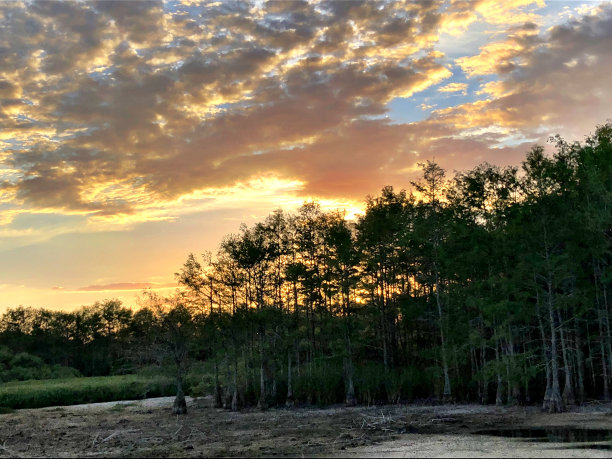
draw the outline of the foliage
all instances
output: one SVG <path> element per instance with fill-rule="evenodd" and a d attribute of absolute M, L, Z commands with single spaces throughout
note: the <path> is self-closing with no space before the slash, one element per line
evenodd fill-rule
<path fill-rule="evenodd" d="M 582 143 L 569 144 L 560 137 L 552 139 L 555 151 L 551 156 L 539 145 L 527 153 L 520 169 L 483 164 L 447 179 L 445 170 L 431 160 L 422 165 L 422 176 L 412 183 L 412 192 L 384 187 L 379 196 L 367 197 L 365 214 L 351 222 L 338 212 L 324 212 L 316 202 L 308 202 L 292 215 L 279 210 L 251 227 L 245 225 L 222 241 L 216 254 L 190 255 L 176 275 L 181 291 L 168 299 L 145 293 L 142 308 L 134 312 L 113 299 L 70 313 L 18 307 L 0 317 L 0 377 L 20 380 L 76 370 L 85 376 L 133 372 L 146 368 L 172 368 L 178 393 L 214 394 L 217 406 L 232 409 L 256 404 L 262 408 L 272 405 L 397 402 L 424 399 L 509 403 L 539 403 L 552 412 L 589 399 L 611 399 L 612 379 L 612 125 L 606 123 Z"/>
<path fill-rule="evenodd" d="M 15 409 L 55 406 L 123 400 L 129 400 L 172 395 L 175 390 L 173 378 L 145 378 L 135 375 L 126 375 L 124 376 L 115 376 L 28 381 L 4 383 L 0 388 L 0 406 Z"/>

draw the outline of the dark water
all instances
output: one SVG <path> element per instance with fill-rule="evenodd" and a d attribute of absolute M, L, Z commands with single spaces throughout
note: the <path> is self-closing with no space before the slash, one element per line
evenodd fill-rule
<path fill-rule="evenodd" d="M 535 441 L 540 442 L 545 441 L 553 443 L 589 443 L 582 445 L 572 445 L 572 448 L 578 448 L 601 449 L 612 450 L 612 430 L 604 429 L 587 429 L 556 427 L 552 428 L 501 429 L 482 430 L 473 433 L 475 434 L 497 436 L 513 438 L 520 438 L 526 441 Z M 589 444 L 596 442 L 598 444 Z"/>

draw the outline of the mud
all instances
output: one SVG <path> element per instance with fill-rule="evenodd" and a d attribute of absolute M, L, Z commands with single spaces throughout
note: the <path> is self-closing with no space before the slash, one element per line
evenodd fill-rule
<path fill-rule="evenodd" d="M 584 448 L 585 444 L 544 442 L 477 434 L 482 430 L 564 428 L 597 429 L 612 429 L 612 405 L 597 405 L 555 415 L 541 413 L 536 407 L 520 408 L 501 408 L 470 405 L 431 406 L 397 405 L 393 406 L 273 409 L 264 412 L 253 409 L 234 413 L 212 407 L 210 398 L 188 399 L 189 413 L 183 416 L 171 415 L 172 397 L 148 400 L 26 410 L 0 415 L 0 456 L 23 457 L 190 457 L 213 456 L 265 456 L 429 457 L 612 457 L 611 450 Z"/>

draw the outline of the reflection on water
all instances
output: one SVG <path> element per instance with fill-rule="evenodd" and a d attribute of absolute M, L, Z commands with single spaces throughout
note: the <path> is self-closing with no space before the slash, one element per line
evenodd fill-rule
<path fill-rule="evenodd" d="M 526 441 L 544 441 L 558 443 L 589 443 L 581 445 L 573 445 L 572 448 L 578 448 L 601 449 L 612 450 L 612 430 L 604 429 L 586 429 L 559 427 L 552 427 L 548 428 L 503 429 L 493 429 L 474 432 L 474 434 L 506 437 L 513 438 L 520 438 Z"/>

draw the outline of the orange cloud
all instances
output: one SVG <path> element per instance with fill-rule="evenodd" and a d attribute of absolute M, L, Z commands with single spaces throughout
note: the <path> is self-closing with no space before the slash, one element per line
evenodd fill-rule
<path fill-rule="evenodd" d="M 171 220 L 190 210 L 180 200 L 195 193 L 226 193 L 259 177 L 273 177 L 284 183 L 298 181 L 300 185 L 282 195 L 284 202 L 300 196 L 361 197 L 402 171 L 414 170 L 415 161 L 442 138 L 473 137 L 473 130 L 498 125 L 510 130 L 506 133 L 492 132 L 478 141 L 493 147 L 519 129 L 537 130 L 542 124 L 558 125 L 571 117 L 559 110 L 558 88 L 564 87 L 563 102 L 575 107 L 591 103 L 599 117 L 609 72 L 609 8 L 541 34 L 532 12 L 541 3 L 522 0 L 503 3 L 484 0 L 474 2 L 339 2 L 199 3 L 172 8 L 160 2 L 117 2 L 6 4 L 1 40 L 11 52 L 0 54 L 0 95 L 3 99 L 0 184 L 0 202 L 32 212 L 44 210 L 85 216 L 89 227 L 129 226 L 139 222 Z M 388 103 L 398 97 L 408 99 L 452 77 L 449 60 L 435 48 L 439 35 L 451 27 L 464 28 L 477 19 L 505 29 L 505 38 L 483 44 L 475 55 L 469 52 L 454 61 L 469 77 L 497 75 L 498 79 L 482 84 L 479 94 L 487 99 L 436 110 L 431 119 L 415 126 L 393 124 L 385 118 Z M 448 81 L 439 92 L 466 92 L 467 84 Z M 601 93 L 592 99 L 576 81 L 587 81 Z M 418 133 L 431 132 L 431 137 L 419 138 Z"/>
<path fill-rule="evenodd" d="M 472 1 L 464 0 L 451 0 L 450 5 L 448 9 L 443 16 L 442 23 L 442 31 L 454 36 L 458 36 L 466 32 L 469 26 L 479 20 L 482 20 L 489 24 L 496 25 L 518 25 L 524 23 L 536 21 L 539 17 L 532 11 L 537 7 L 543 7 L 545 4 L 544 0 L 508 0 L 504 1 L 490 0 L 476 0 Z"/>
<path fill-rule="evenodd" d="M 4 2 L 0 11 L 0 252 L 18 254 L 2 273 L 18 286 L 42 271 L 42 264 L 27 262 L 49 246 L 45 261 L 53 267 L 62 258 L 67 276 L 55 275 L 49 283 L 62 286 L 66 276 L 86 290 L 51 290 L 41 281 L 32 301 L 43 302 L 50 293 L 58 300 L 72 303 L 98 297 L 107 291 L 126 292 L 145 284 L 118 282 L 132 275 L 121 258 L 144 231 L 165 235 L 196 217 L 209 238 L 220 237 L 222 220 L 265 215 L 277 206 L 292 210 L 305 199 L 319 198 L 327 208 L 358 213 L 365 195 L 388 183 L 403 188 L 419 171 L 417 163 L 432 157 L 450 171 L 472 167 L 483 160 L 498 164 L 517 164 L 530 143 L 560 131 L 580 136 L 610 116 L 612 77 L 612 9 L 609 2 L 550 19 L 559 22 L 545 30 L 537 9 L 543 3 L 524 0 L 349 2 L 325 1 L 313 2 Z M 159 274 L 161 264 L 181 259 L 175 248 L 178 239 L 186 245 L 203 236 L 199 226 L 191 241 L 177 235 L 162 257 L 149 249 L 164 244 L 162 236 L 141 250 L 140 278 L 164 282 L 172 273 Z M 129 230 L 123 245 L 113 253 L 99 252 L 89 281 L 74 265 L 84 247 L 117 243 L 118 230 Z M 432 111 L 427 119 L 405 123 L 390 118 L 390 103 L 401 97 L 401 104 Z M 467 85 L 453 79 L 461 70 L 479 90 L 467 94 Z M 453 91 L 466 94 L 459 106 L 448 106 Z M 24 289 L 11 286 L 13 298 L 21 298 Z"/>
<path fill-rule="evenodd" d="M 12 68 L 11 81 L 21 81 L 21 88 L 6 82 L 0 89 L 16 103 L 4 103 L 6 121 L 11 120 L 10 140 L 15 141 L 8 162 L 17 173 L 0 185 L 21 207 L 64 209 L 90 216 L 90 221 L 114 214 L 119 221 L 149 221 L 157 218 L 151 210 L 153 202 L 171 203 L 185 193 L 208 187 L 226 187 L 262 173 L 276 173 L 288 169 L 281 163 L 273 165 L 256 153 L 281 148 L 288 151 L 325 132 L 338 132 L 354 121 L 385 113 L 385 104 L 396 97 L 409 97 L 452 75 L 440 61 L 442 54 L 434 51 L 424 55 L 419 50 L 434 43 L 440 17 L 437 4 L 329 2 L 320 3 L 274 2 L 261 5 L 214 3 L 205 4 L 206 14 L 199 16 L 182 9 L 172 10 L 160 2 L 102 2 L 61 4 L 47 3 L 13 9 L 3 37 L 15 52 L 3 68 Z M 252 162 L 254 169 L 243 167 Z"/>
<path fill-rule="evenodd" d="M 480 75 L 508 73 L 521 66 L 523 58 L 534 50 L 541 43 L 537 36 L 539 28 L 533 23 L 526 23 L 520 26 L 510 29 L 508 36 L 505 40 L 486 44 L 480 48 L 480 53 L 476 55 L 459 58 L 455 61 L 469 77 Z"/>
<path fill-rule="evenodd" d="M 449 108 L 438 113 L 445 121 L 463 129 L 495 125 L 532 132 L 526 136 L 539 137 L 538 130 L 549 129 L 553 131 L 561 128 L 571 135 L 580 136 L 609 116 L 610 94 L 612 59 L 612 7 L 599 9 L 598 14 L 584 17 L 559 26 L 554 26 L 536 40 L 531 34 L 527 35 L 528 42 L 519 46 L 514 54 L 518 59 L 514 65 L 507 65 L 507 56 L 495 65 L 500 78 L 482 86 L 480 93 L 491 97 L 487 100 Z M 489 62 L 486 50 L 473 61 L 463 61 L 469 71 L 476 73 L 487 73 L 494 70 L 485 62 Z M 501 43 L 499 49 L 505 49 L 507 43 L 511 48 L 517 44 L 516 37 L 510 36 L 506 43 Z M 505 65 L 505 71 L 498 70 Z"/>
<path fill-rule="evenodd" d="M 124 282 L 122 283 L 116 283 L 101 285 L 92 285 L 76 289 L 76 291 L 102 292 L 111 291 L 137 291 L 151 288 L 155 289 L 166 288 L 177 288 L 177 283 L 156 284 L 148 282 Z"/>

